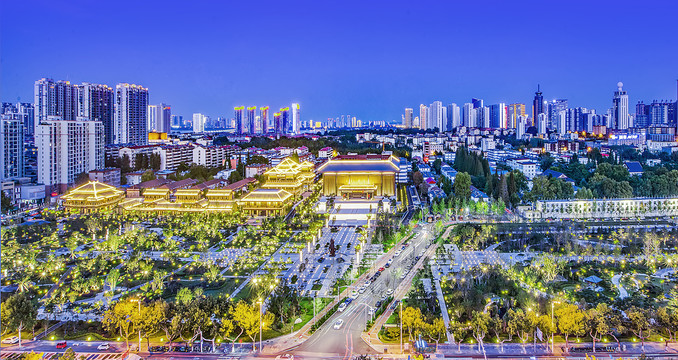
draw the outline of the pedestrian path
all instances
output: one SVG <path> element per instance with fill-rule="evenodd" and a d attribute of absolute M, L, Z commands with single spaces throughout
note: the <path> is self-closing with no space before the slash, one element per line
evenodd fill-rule
<path fill-rule="evenodd" d="M 616 286 L 619 291 L 619 299 L 623 299 L 629 296 L 627 290 L 623 287 L 621 285 L 619 281 L 620 281 L 621 276 L 622 275 L 618 274 L 612 277 L 611 282 Z"/>

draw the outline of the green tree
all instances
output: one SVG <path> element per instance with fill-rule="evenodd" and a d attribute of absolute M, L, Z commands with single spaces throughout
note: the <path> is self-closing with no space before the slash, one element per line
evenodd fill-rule
<path fill-rule="evenodd" d="M 593 351 L 595 353 L 596 343 L 597 341 L 601 341 L 603 336 L 610 333 L 610 326 L 609 321 L 611 310 L 605 303 L 600 303 L 594 308 L 588 309 L 585 313 L 585 321 L 587 330 L 592 339 Z"/>
<path fill-rule="evenodd" d="M 3 309 L 8 320 L 7 325 L 9 328 L 14 329 L 18 332 L 19 342 L 19 346 L 21 346 L 21 332 L 25 329 L 31 329 L 36 325 L 37 310 L 33 304 L 24 293 L 16 293 L 8 298 L 3 307 Z"/>
<path fill-rule="evenodd" d="M 583 336 L 585 333 L 585 314 L 579 309 L 577 305 L 564 303 L 556 307 L 554 314 L 557 319 L 558 324 L 558 328 L 565 338 L 566 342 L 566 347 L 569 348 L 569 344 L 568 339 L 570 335 L 579 336 Z"/>
<path fill-rule="evenodd" d="M 478 342 L 479 348 L 482 348 L 484 352 L 484 339 L 488 331 L 491 322 L 491 318 L 489 314 L 481 311 L 473 311 L 470 324 L 472 331 L 473 336 Z"/>
<path fill-rule="evenodd" d="M 642 348 L 644 352 L 644 340 L 650 336 L 652 330 L 652 326 L 650 324 L 650 319 L 652 318 L 652 314 L 650 310 L 648 310 L 634 306 L 626 310 L 628 329 L 637 337 L 641 340 Z"/>
<path fill-rule="evenodd" d="M 144 182 L 156 179 L 156 177 L 153 171 L 152 170 L 148 170 L 143 173 L 141 178 L 141 182 Z"/>
<path fill-rule="evenodd" d="M 464 172 L 461 172 L 456 175 L 454 184 L 453 185 L 455 197 L 465 200 L 469 199 L 471 195 L 471 188 L 470 190 L 471 182 L 471 178 L 469 174 Z"/>
<path fill-rule="evenodd" d="M 423 321 L 421 310 L 419 308 L 411 307 L 407 307 L 403 310 L 402 319 L 402 323 L 404 328 L 408 334 L 408 339 L 411 341 L 416 334 L 417 331 L 421 328 Z"/>

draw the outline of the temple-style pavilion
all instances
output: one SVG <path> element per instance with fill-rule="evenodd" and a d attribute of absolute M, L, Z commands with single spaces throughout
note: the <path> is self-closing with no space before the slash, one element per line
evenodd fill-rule
<path fill-rule="evenodd" d="M 309 189 L 313 183 L 316 175 L 314 171 L 315 166 L 311 162 L 305 161 L 300 164 L 288 157 L 284 159 L 281 163 L 267 171 L 263 174 L 266 180 L 262 188 L 265 189 L 281 189 L 286 191 L 296 197 Z"/>
<path fill-rule="evenodd" d="M 92 181 L 73 189 L 61 196 L 61 200 L 64 207 L 68 212 L 87 213 L 111 210 L 117 207 L 121 200 L 125 199 L 125 193 L 110 185 L 96 181 Z"/>
<path fill-rule="evenodd" d="M 323 192 L 325 196 L 337 196 L 343 199 L 371 199 L 378 196 L 394 196 L 396 192 L 396 178 L 399 171 L 399 159 L 391 155 L 369 154 L 365 155 L 341 155 L 333 158 L 326 162 L 318 168 L 318 172 L 323 176 Z"/>

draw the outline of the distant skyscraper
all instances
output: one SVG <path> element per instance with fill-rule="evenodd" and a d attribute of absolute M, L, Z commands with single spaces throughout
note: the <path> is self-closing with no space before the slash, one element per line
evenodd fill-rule
<path fill-rule="evenodd" d="M 504 129 L 508 128 L 508 111 L 507 107 L 505 103 L 495 104 L 490 106 L 490 128 L 499 128 Z"/>
<path fill-rule="evenodd" d="M 291 115 L 292 117 L 292 132 L 293 134 L 297 134 L 301 132 L 301 124 L 300 109 L 300 105 L 297 103 L 292 103 L 291 109 L 292 113 Z"/>
<path fill-rule="evenodd" d="M 560 112 L 568 109 L 568 103 L 567 99 L 557 99 L 551 101 L 547 103 L 548 113 L 548 127 L 552 129 L 556 129 L 561 130 L 558 126 L 559 116 Z"/>
<path fill-rule="evenodd" d="M 194 113 L 192 117 L 193 132 L 196 133 L 202 133 L 205 131 L 205 127 L 207 120 L 207 116 L 201 113 Z"/>
<path fill-rule="evenodd" d="M 545 113 L 542 113 L 538 114 L 537 119 L 536 125 L 537 125 L 538 134 L 546 134 L 547 132 L 548 117 Z"/>
<path fill-rule="evenodd" d="M 403 123 L 404 127 L 409 129 L 413 127 L 413 109 L 411 108 L 405 108 L 405 114 L 403 120 L 404 120 Z"/>
<path fill-rule="evenodd" d="M 101 84 L 82 83 L 81 85 L 76 85 L 78 93 L 78 112 L 77 116 L 83 117 L 93 121 L 101 121 L 104 127 L 105 144 L 112 144 L 114 139 L 113 128 L 114 130 L 115 97 L 114 90 L 110 86 Z"/>
<path fill-rule="evenodd" d="M 256 125 L 255 120 L 256 106 L 250 106 L 252 107 L 247 107 L 247 113 L 246 132 L 250 134 L 255 134 L 256 132 Z"/>
<path fill-rule="evenodd" d="M 672 122 L 673 103 L 668 101 L 659 101 L 655 100 L 650 104 L 648 106 L 648 121 L 649 125 L 667 125 Z"/>
<path fill-rule="evenodd" d="M 282 121 L 281 114 L 280 112 L 276 112 L 277 113 L 274 113 L 274 132 L 277 136 L 284 133 Z"/>
<path fill-rule="evenodd" d="M 113 143 L 122 144 L 130 144 L 143 145 L 148 143 L 147 118 L 147 111 L 149 96 L 148 89 L 138 85 L 123 83 L 116 85 L 115 104 L 115 110 L 113 132 L 114 136 Z"/>
<path fill-rule="evenodd" d="M 259 114 L 261 125 L 261 131 L 264 135 L 268 133 L 269 111 L 269 106 L 263 106 L 261 107 L 260 108 L 260 116 Z"/>
<path fill-rule="evenodd" d="M 175 127 L 178 128 L 183 126 L 183 116 L 177 115 L 171 115 L 171 127 Z"/>
<path fill-rule="evenodd" d="M 613 99 L 612 115 L 612 119 L 613 125 L 615 129 L 625 129 L 629 128 L 628 93 L 622 89 L 623 85 L 623 82 L 618 82 L 617 85 L 618 89 L 615 91 Z"/>
<path fill-rule="evenodd" d="M 462 118 L 463 126 L 470 127 L 477 127 L 477 122 L 476 109 L 474 109 L 472 104 L 470 103 L 465 103 L 463 107 Z"/>
<path fill-rule="evenodd" d="M 517 117 L 516 130 L 516 138 L 518 139 L 522 139 L 522 138 L 525 133 L 527 126 L 528 115 L 520 115 Z"/>
<path fill-rule="evenodd" d="M 244 106 L 240 106 L 238 107 L 234 107 L 235 127 L 235 132 L 237 135 L 241 135 L 245 132 L 244 115 L 243 113 L 245 108 Z"/>
<path fill-rule="evenodd" d="M 490 128 L 490 111 L 489 107 L 484 106 L 473 110 L 475 110 L 476 111 L 477 121 L 479 125 L 480 126 L 484 128 Z"/>
<path fill-rule="evenodd" d="M 427 129 L 428 122 L 427 118 L 428 114 L 428 108 L 426 105 L 422 104 L 420 106 L 419 125 L 420 123 L 419 128 L 425 130 Z"/>
<path fill-rule="evenodd" d="M 280 109 L 281 122 L 282 126 L 282 134 L 286 134 L 290 132 L 291 128 L 290 119 L 290 111 L 289 107 L 285 107 Z"/>
<path fill-rule="evenodd" d="M 453 103 L 447 105 L 446 116 L 447 117 L 446 122 L 446 131 L 451 131 L 456 128 L 460 126 L 460 120 L 461 122 L 460 113 L 460 109 L 458 105 Z"/>
<path fill-rule="evenodd" d="M 437 128 L 439 133 L 445 132 L 443 125 L 444 121 L 443 112 L 443 105 L 441 101 L 434 101 L 430 106 L 430 115 L 428 119 L 429 124 L 427 127 L 432 129 Z"/>
<path fill-rule="evenodd" d="M 171 113 L 171 107 L 163 103 L 156 105 L 149 105 L 147 113 L 147 127 L 149 132 L 153 132 L 170 133 L 170 124 L 172 116 Z"/>
<path fill-rule="evenodd" d="M 526 108 L 525 104 L 519 103 L 509 104 L 508 113 L 509 119 L 508 128 L 516 128 L 517 126 L 518 121 L 518 117 L 526 115 Z"/>
<path fill-rule="evenodd" d="M 473 108 L 476 109 L 484 107 L 484 103 L 482 99 L 480 99 L 472 98 L 472 100 Z"/>
<path fill-rule="evenodd" d="M 557 129 L 558 133 L 562 135 L 566 134 L 567 130 L 567 110 L 562 110 L 557 114 L 555 122 L 555 128 Z"/>
<path fill-rule="evenodd" d="M 538 89 L 536 93 L 535 91 L 535 96 L 533 102 L 532 115 L 533 123 L 534 121 L 537 126 L 536 122 L 538 117 L 538 114 L 542 114 L 546 113 L 544 106 L 544 101 L 542 92 L 540 91 L 540 87 L 538 84 Z"/>
<path fill-rule="evenodd" d="M 2 148 L 0 152 L 0 180 L 23 177 L 24 175 L 24 120 L 21 114 L 16 113 L 14 114 L 2 114 L 0 122 L 0 144 Z"/>

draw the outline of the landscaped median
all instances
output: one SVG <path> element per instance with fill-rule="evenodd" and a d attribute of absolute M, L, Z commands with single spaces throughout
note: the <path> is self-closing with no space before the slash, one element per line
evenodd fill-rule
<path fill-rule="evenodd" d="M 325 323 L 338 309 L 341 304 L 345 302 L 346 298 L 343 298 L 342 300 L 338 302 L 327 311 L 325 313 L 320 319 L 311 325 L 310 329 L 309 330 L 309 334 L 313 333 Z"/>

